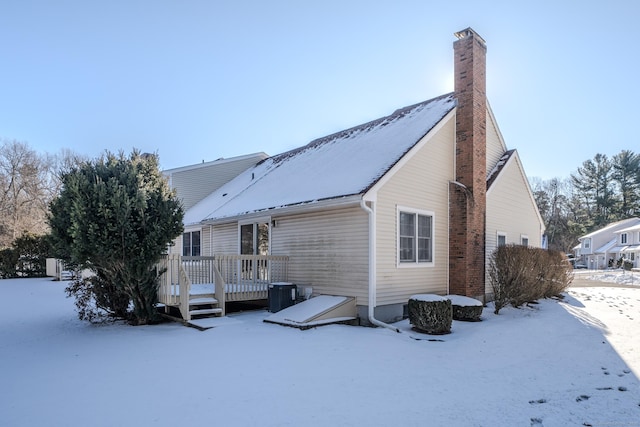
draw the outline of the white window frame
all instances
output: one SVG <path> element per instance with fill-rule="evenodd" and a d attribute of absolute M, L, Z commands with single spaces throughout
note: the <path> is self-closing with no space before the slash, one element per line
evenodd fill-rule
<path fill-rule="evenodd" d="M 436 212 L 401 206 L 396 206 L 396 266 L 399 268 L 417 268 L 434 267 L 436 257 L 435 250 L 435 224 L 436 218 L 435 213 Z M 411 214 L 415 215 L 414 239 L 415 261 L 401 261 L 400 256 L 400 217 L 401 213 Z M 431 218 L 431 225 L 430 248 L 431 259 L 428 261 L 420 261 L 418 256 L 419 252 L 418 242 L 419 240 L 417 223 L 418 219 L 418 216 L 426 216 Z"/>
<path fill-rule="evenodd" d="M 498 231 L 496 234 L 496 248 L 502 246 L 506 246 L 508 244 L 507 239 L 507 233 L 505 232 Z M 504 239 L 504 244 L 502 245 L 500 243 L 500 238 L 503 237 Z"/>
<path fill-rule="evenodd" d="M 585 249 L 590 249 L 591 247 L 591 239 L 589 238 L 587 238 L 582 241 L 582 247 Z"/>
<path fill-rule="evenodd" d="M 271 216 L 268 217 L 260 217 L 252 219 L 240 221 L 239 220 L 237 230 L 238 254 L 241 254 L 242 248 L 242 226 L 253 225 L 253 235 L 256 236 L 258 232 L 257 228 L 258 224 L 268 224 L 268 244 L 267 250 L 268 254 L 271 254 L 271 245 L 272 227 Z M 257 248 L 255 247 L 255 243 L 254 241 L 253 255 L 256 255 Z"/>
<path fill-rule="evenodd" d="M 199 230 L 194 230 L 184 231 L 182 235 L 182 243 L 180 252 L 182 256 L 202 256 L 203 251 L 202 238 L 203 234 L 201 229 Z M 193 255 L 193 233 L 199 233 L 199 246 L 198 244 L 199 251 L 199 255 Z M 190 255 L 185 255 L 185 234 L 189 234 L 189 251 Z"/>
<path fill-rule="evenodd" d="M 520 239 L 521 245 L 525 246 L 529 246 L 529 239 L 528 235 L 521 235 Z M 526 243 L 525 245 L 525 241 L 526 239 Z"/>
<path fill-rule="evenodd" d="M 621 233 L 620 236 L 620 243 L 623 244 L 627 244 L 628 240 L 628 234 L 626 233 Z"/>

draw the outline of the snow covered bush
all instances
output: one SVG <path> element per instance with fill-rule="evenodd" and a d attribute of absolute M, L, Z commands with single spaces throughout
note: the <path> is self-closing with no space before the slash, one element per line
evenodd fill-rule
<path fill-rule="evenodd" d="M 450 333 L 452 322 L 452 305 L 450 300 L 440 296 L 429 294 L 413 295 L 408 302 L 408 312 L 411 325 L 418 330 L 430 334 L 446 334 Z"/>
<path fill-rule="evenodd" d="M 498 314 L 500 309 L 507 305 L 518 307 L 528 302 L 559 295 L 570 285 L 573 276 L 571 266 L 563 253 L 519 245 L 505 245 L 497 248 L 491 256 L 489 268 L 489 278 L 494 294 L 495 314 Z"/>
<path fill-rule="evenodd" d="M 444 297 L 451 301 L 452 305 L 452 310 L 453 320 L 474 322 L 481 321 L 481 317 L 483 309 L 483 304 L 478 300 L 469 297 L 457 295 L 447 295 Z"/>

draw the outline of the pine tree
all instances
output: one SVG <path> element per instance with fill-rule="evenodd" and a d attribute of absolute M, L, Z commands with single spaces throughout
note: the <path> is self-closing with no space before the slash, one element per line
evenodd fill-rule
<path fill-rule="evenodd" d="M 613 180 L 617 183 L 619 193 L 621 200 L 618 212 L 619 219 L 623 219 L 635 216 L 640 214 L 640 155 L 636 154 L 629 150 L 624 150 L 613 157 L 612 162 L 613 171 L 612 176 Z"/>
<path fill-rule="evenodd" d="M 600 154 L 596 154 L 593 160 L 587 160 L 578 168 L 577 172 L 571 175 L 571 181 L 577 195 L 584 205 L 591 223 L 586 226 L 590 230 L 602 227 L 616 219 L 616 208 L 618 200 L 614 191 L 611 162 L 606 155 Z"/>
<path fill-rule="evenodd" d="M 91 269 L 96 275 L 85 288 L 78 284 L 70 293 L 75 294 L 77 301 L 93 297 L 97 306 L 118 317 L 128 316 L 134 323 L 143 324 L 153 322 L 156 317 L 155 304 L 157 300 L 157 273 L 154 267 L 169 243 L 182 232 L 183 209 L 158 168 L 157 155 L 143 155 L 134 150 L 128 158 L 122 152 L 118 155 L 107 152 L 97 160 L 85 162 L 72 168 L 62 176 L 63 187 L 59 197 L 52 202 L 49 220 L 55 253 L 58 257 L 75 266 Z M 133 308 L 131 312 L 127 311 L 130 302 Z"/>

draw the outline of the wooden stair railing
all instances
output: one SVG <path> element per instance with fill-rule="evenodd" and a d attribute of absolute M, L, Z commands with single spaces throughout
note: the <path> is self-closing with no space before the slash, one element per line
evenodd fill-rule
<path fill-rule="evenodd" d="M 226 304 L 225 285 L 225 281 L 218 267 L 217 262 L 213 262 L 214 282 L 215 293 L 215 297 L 218 301 L 219 307 L 222 309 L 221 316 L 226 316 Z"/>

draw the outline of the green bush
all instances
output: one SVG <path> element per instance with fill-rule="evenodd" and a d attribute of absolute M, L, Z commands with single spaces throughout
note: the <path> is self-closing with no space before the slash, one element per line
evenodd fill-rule
<path fill-rule="evenodd" d="M 31 277 L 42 277 L 46 276 L 46 259 L 49 255 L 50 251 L 49 241 L 47 236 L 38 236 L 25 232 L 23 235 L 14 240 L 10 248 L 0 249 L 0 278 Z"/>
<path fill-rule="evenodd" d="M 19 257 L 17 263 L 18 276 L 23 277 L 42 277 L 46 276 L 46 259 L 49 255 L 51 251 L 48 236 L 37 236 L 29 233 L 25 233 L 13 242 L 13 249 L 18 253 Z"/>
<path fill-rule="evenodd" d="M 17 271 L 16 266 L 18 261 L 19 255 L 13 248 L 6 248 L 0 250 L 0 279 L 13 278 L 17 277 Z"/>
<path fill-rule="evenodd" d="M 573 276 L 571 266 L 564 253 L 519 245 L 505 245 L 497 248 L 491 256 L 489 268 L 489 278 L 494 294 L 495 313 L 498 314 L 499 310 L 507 305 L 518 307 L 529 302 L 542 298 L 547 298 L 559 295 L 570 285 Z"/>
<path fill-rule="evenodd" d="M 144 155 L 135 150 L 128 156 L 121 152 L 117 155 L 107 152 L 100 158 L 73 166 L 60 177 L 63 186 L 59 196 L 50 203 L 50 222 L 54 256 L 77 269 L 90 269 L 98 278 L 78 282 L 67 291 L 78 300 L 79 317 L 91 320 L 91 303 L 111 317 L 128 319 L 134 324 L 148 324 L 158 321 L 156 308 L 158 283 L 156 265 L 169 244 L 182 233 L 183 210 L 179 200 L 160 171 L 157 155 Z M 126 299 L 126 304 L 120 302 Z"/>

